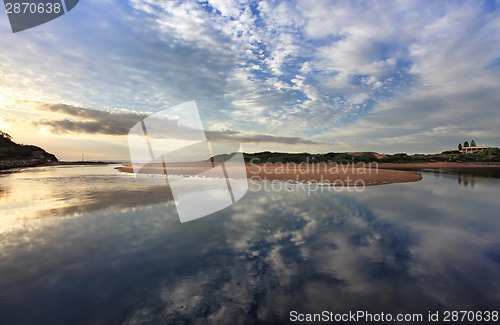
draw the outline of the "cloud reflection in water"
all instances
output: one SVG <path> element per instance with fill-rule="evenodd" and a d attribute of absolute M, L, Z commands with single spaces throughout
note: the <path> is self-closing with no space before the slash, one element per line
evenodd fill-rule
<path fill-rule="evenodd" d="M 195 323 L 231 323 L 278 322 L 287 320 L 290 310 L 305 312 L 364 310 L 375 312 L 420 312 L 455 308 L 482 309 L 496 306 L 500 289 L 498 256 L 500 221 L 497 217 L 499 188 L 497 180 L 475 187 L 473 193 L 457 183 L 456 179 L 440 178 L 425 173 L 423 182 L 368 188 L 364 193 L 314 193 L 310 196 L 303 192 L 250 192 L 237 204 L 211 216 L 184 224 L 179 223 L 173 205 L 165 201 L 127 207 L 120 196 L 109 195 L 106 199 L 111 208 L 89 209 L 72 218 L 53 218 L 32 228 L 24 227 L 2 233 L 2 254 L 0 258 L 0 304 L 5 307 L 0 314 L 6 322 L 28 323 L 44 314 L 47 323 L 77 322 L 81 324 L 139 324 L 184 322 Z M 121 178 L 122 185 L 128 190 L 134 180 Z"/>

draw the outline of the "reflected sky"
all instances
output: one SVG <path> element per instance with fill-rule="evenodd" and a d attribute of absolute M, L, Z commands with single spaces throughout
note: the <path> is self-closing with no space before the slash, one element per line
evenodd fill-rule
<path fill-rule="evenodd" d="M 38 168 L 0 175 L 0 201 L 2 226 L 0 236 L 0 323 L 13 324 L 92 324 L 209 323 L 226 324 L 287 322 L 289 311 L 309 312 L 363 310 L 374 312 L 419 312 L 453 309 L 480 310 L 497 309 L 500 292 L 500 225 L 499 211 L 500 178 L 483 178 L 472 188 L 458 184 L 458 177 L 424 172 L 422 182 L 369 187 L 363 192 L 322 192 L 310 193 L 298 191 L 260 192 L 251 191 L 235 205 L 204 218 L 181 225 L 167 188 L 151 187 L 137 184 L 129 174 L 116 173 L 112 166 L 90 167 L 66 167 Z"/>
<path fill-rule="evenodd" d="M 171 201 L 172 197 L 170 190 L 166 187 L 146 186 L 136 183 L 132 174 L 121 173 L 114 169 L 115 166 L 89 165 L 83 166 L 52 166 L 29 168 L 0 172 L 0 231 L 10 227 L 23 226 L 22 220 L 29 220 L 52 217 L 72 217 L 92 211 L 106 209 L 118 209 Z"/>

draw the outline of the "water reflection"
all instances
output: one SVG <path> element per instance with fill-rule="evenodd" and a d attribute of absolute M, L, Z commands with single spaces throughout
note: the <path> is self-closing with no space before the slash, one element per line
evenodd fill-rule
<path fill-rule="evenodd" d="M 422 182 L 372 187 L 361 193 L 317 192 L 309 196 L 303 192 L 249 192 L 246 197 L 230 208 L 210 216 L 184 224 L 179 223 L 174 206 L 166 201 L 126 207 L 117 195 L 106 197 L 111 208 L 86 210 L 71 218 L 24 219 L 23 227 L 1 232 L 0 279 L 0 312 L 2 323 L 95 324 L 204 323 L 230 324 L 266 322 L 271 323 L 285 322 L 291 310 L 306 312 L 365 310 L 373 312 L 412 312 L 425 313 L 429 310 L 457 309 L 480 310 L 497 307 L 500 284 L 497 274 L 500 270 L 498 200 L 500 180 L 491 178 L 472 192 L 457 186 L 456 179 L 425 173 Z M 114 177 L 120 178 L 110 187 L 134 188 L 134 181 L 126 176 L 94 172 L 94 190 L 107 191 Z M 2 180 L 2 186 L 13 183 Z"/>
<path fill-rule="evenodd" d="M 79 215 L 104 209 L 119 209 L 172 201 L 172 196 L 168 187 L 159 187 L 145 186 L 134 182 L 132 175 L 117 172 L 112 166 L 87 166 L 55 166 L 21 169 L 0 173 L 0 201 L 1 221 L 0 230 L 17 225 L 22 225 L 19 220 L 55 217 L 66 217 Z"/>
<path fill-rule="evenodd" d="M 457 179 L 459 185 L 462 185 L 471 189 L 473 189 L 476 183 L 490 183 L 492 178 L 500 178 L 500 167 L 489 168 L 479 167 L 477 168 L 461 168 L 439 169 L 424 169 L 425 172 L 434 174 L 435 176 L 448 178 Z"/>

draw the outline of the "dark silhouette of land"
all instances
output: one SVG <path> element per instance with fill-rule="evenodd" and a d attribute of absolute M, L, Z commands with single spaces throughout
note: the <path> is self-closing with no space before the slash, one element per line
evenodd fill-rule
<path fill-rule="evenodd" d="M 58 161 L 57 157 L 53 154 L 47 152 L 43 149 L 37 146 L 20 144 L 13 142 L 11 136 L 0 130 L 0 170 L 19 167 L 32 167 L 46 164 L 57 163 Z"/>

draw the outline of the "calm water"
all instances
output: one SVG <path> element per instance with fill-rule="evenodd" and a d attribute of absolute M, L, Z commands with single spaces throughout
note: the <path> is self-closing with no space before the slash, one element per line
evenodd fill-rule
<path fill-rule="evenodd" d="M 112 166 L 61 166 L 28 169 L 18 172 L 0 174 L 0 324 L 157 324 L 210 323 L 227 324 L 288 322 L 290 310 L 306 313 L 318 313 L 324 310 L 341 313 L 360 310 L 376 313 L 423 313 L 448 310 L 500 310 L 500 179 L 497 174 L 485 175 L 463 171 L 424 172 L 422 182 L 371 187 L 360 193 L 315 192 L 309 196 L 302 191 L 250 192 L 233 206 L 210 216 L 180 225 L 168 188 L 137 185 L 132 175 L 116 173 Z"/>

